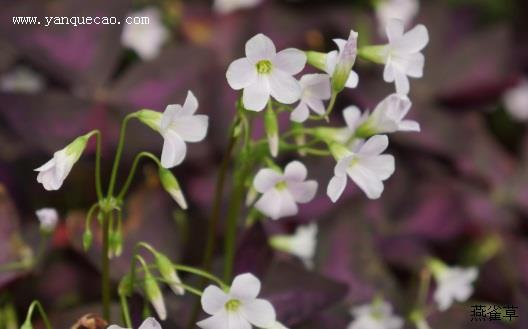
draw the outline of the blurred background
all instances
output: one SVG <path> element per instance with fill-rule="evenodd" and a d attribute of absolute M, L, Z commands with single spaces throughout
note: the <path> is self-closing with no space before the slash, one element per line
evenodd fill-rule
<path fill-rule="evenodd" d="M 410 27 L 421 22 L 429 29 L 430 42 L 424 52 L 426 60 L 424 78 L 411 81 L 412 118 L 421 123 L 422 133 L 392 134 L 389 152 L 396 156 L 396 172 L 387 182 L 383 197 L 371 202 L 350 183 L 345 196 L 334 206 L 321 188 L 315 201 L 302 207 L 299 216 L 272 223 L 260 223 L 240 237 L 236 271 L 252 271 L 264 280 L 264 294 L 276 307 L 281 321 L 295 329 L 342 329 L 350 322 L 349 307 L 370 301 L 376 294 L 383 294 L 403 316 L 414 304 L 420 269 L 426 256 L 436 256 L 450 264 L 477 265 L 481 270 L 473 299 L 444 313 L 432 312 L 431 328 L 528 328 L 528 106 L 528 2 L 524 0 L 443 0 L 397 1 L 392 7 L 384 0 L 301 1 L 257 0 L 253 1 L 103 0 L 1 0 L 0 5 L 0 265 L 38 256 L 40 261 L 35 268 L 0 272 L 0 329 L 13 329 L 11 318 L 24 319 L 28 304 L 35 298 L 42 301 L 56 328 L 69 328 L 85 313 L 99 313 L 99 235 L 95 235 L 95 246 L 86 256 L 81 243 L 85 212 L 96 199 L 93 181 L 95 145 L 93 141 L 60 190 L 48 193 L 37 183 L 35 169 L 77 136 L 97 127 L 103 134 L 103 175 L 108 178 L 123 116 L 144 107 L 162 112 L 167 104 L 182 103 L 189 88 L 200 101 L 199 112 L 210 115 L 210 130 L 206 142 L 191 145 L 186 162 L 174 170 L 191 205 L 186 214 L 161 190 L 155 165 L 143 164 L 126 203 L 124 255 L 113 261 L 112 277 L 117 281 L 126 271 L 134 241 L 145 240 L 167 253 L 174 261 L 200 265 L 216 175 L 225 145 L 237 95 L 226 83 L 225 72 L 230 62 L 242 56 L 245 42 L 259 31 L 269 36 L 280 49 L 288 47 L 324 51 L 335 49 L 331 38 L 345 38 L 351 28 L 359 32 L 360 45 L 385 43 L 382 26 L 389 15 L 402 15 Z M 382 67 L 358 60 L 355 67 L 360 77 L 359 87 L 340 96 L 330 124 L 343 125 L 341 110 L 351 104 L 370 110 L 395 87 L 382 81 Z M 269 233 L 292 232 L 297 225 L 317 221 L 320 231 L 314 270 L 307 270 L 297 259 L 272 251 L 266 242 Z M 130 123 L 120 181 L 124 179 L 135 153 L 147 149 L 159 155 L 162 138 L 137 122 Z M 150 18 L 150 25 L 45 25 L 44 16 L 137 16 Z M 471 322 L 471 304 L 484 303 L 518 306 L 516 322 Z M 35 209 L 55 206 L 61 215 L 60 225 L 40 255 L 35 255 L 40 241 Z M 170 316 L 165 328 L 185 328 L 194 298 L 178 298 L 166 293 Z M 306 159 L 310 174 L 324 187 L 332 175 L 333 159 Z M 38 15 L 42 25 L 13 24 L 13 17 Z M 136 321 L 141 318 L 143 302 L 138 295 L 131 303 Z"/>

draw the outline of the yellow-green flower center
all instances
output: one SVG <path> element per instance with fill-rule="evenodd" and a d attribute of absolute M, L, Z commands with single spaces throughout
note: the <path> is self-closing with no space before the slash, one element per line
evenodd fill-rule
<path fill-rule="evenodd" d="M 232 299 L 228 301 L 227 301 L 225 305 L 226 310 L 229 312 L 236 312 L 240 308 L 241 304 L 240 300 Z"/>
<path fill-rule="evenodd" d="M 271 72 L 272 68 L 272 63 L 268 60 L 261 60 L 256 64 L 257 72 L 260 74 L 266 74 Z"/>
<path fill-rule="evenodd" d="M 278 182 L 275 186 L 276 189 L 280 191 L 281 190 L 285 190 L 287 187 L 287 183 L 285 181 L 282 181 Z"/>

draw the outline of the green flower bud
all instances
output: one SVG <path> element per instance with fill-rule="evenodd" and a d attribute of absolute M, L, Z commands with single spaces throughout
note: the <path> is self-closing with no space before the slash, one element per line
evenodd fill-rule
<path fill-rule="evenodd" d="M 265 121 L 265 128 L 269 146 L 270 154 L 274 157 L 278 156 L 279 148 L 278 123 L 278 121 L 275 112 L 269 106 L 267 110 L 266 110 L 264 119 Z"/>
<path fill-rule="evenodd" d="M 176 178 L 171 171 L 165 168 L 161 167 L 159 169 L 159 178 L 161 183 L 163 187 L 171 196 L 182 209 L 187 209 L 188 207 L 185 197 Z"/>
<path fill-rule="evenodd" d="M 174 293 L 178 295 L 184 295 L 185 291 L 181 285 L 181 281 L 175 269 L 173 264 L 168 257 L 160 253 L 156 253 L 155 258 L 156 264 L 160 273 L 164 280 L 166 280 L 168 284 Z"/>
<path fill-rule="evenodd" d="M 436 278 L 437 277 L 449 267 L 446 264 L 440 260 L 436 258 L 429 258 L 427 261 L 427 266 L 433 274 Z"/>
<path fill-rule="evenodd" d="M 118 294 L 121 296 L 130 296 L 133 292 L 133 285 L 132 278 L 131 274 L 126 274 L 121 280 L 118 286 Z"/>
<path fill-rule="evenodd" d="M 91 231 L 92 230 L 86 230 L 83 235 L 83 247 L 84 251 L 88 251 L 91 247 L 93 240 L 93 235 Z"/>
<path fill-rule="evenodd" d="M 150 302 L 161 320 L 165 320 L 167 316 L 167 313 L 163 296 L 158 284 L 154 277 L 146 267 L 145 271 L 144 282 L 144 289 L 147 300 Z"/>
<path fill-rule="evenodd" d="M 137 111 L 136 114 L 136 118 L 143 123 L 155 131 L 158 132 L 160 131 L 160 126 L 162 115 L 162 113 L 156 111 L 144 109 L 143 110 Z"/>

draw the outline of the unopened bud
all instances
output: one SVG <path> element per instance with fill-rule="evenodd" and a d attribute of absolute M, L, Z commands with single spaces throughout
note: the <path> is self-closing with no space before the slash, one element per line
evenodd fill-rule
<path fill-rule="evenodd" d="M 188 207 L 185 197 L 178 182 L 176 178 L 171 171 L 165 168 L 161 167 L 159 169 L 159 178 L 163 187 L 166 191 L 175 201 L 183 210 L 187 209 Z"/>
<path fill-rule="evenodd" d="M 93 235 L 91 231 L 92 230 L 86 230 L 83 235 L 83 241 L 82 239 L 83 245 L 83 247 L 84 251 L 88 251 L 91 247 L 93 240 Z"/>
<path fill-rule="evenodd" d="M 144 284 L 145 294 L 148 300 L 151 304 L 155 310 L 158 316 L 161 320 L 165 320 L 167 317 L 167 313 L 164 299 L 161 291 L 157 282 L 155 278 L 148 269 L 145 269 Z"/>
<path fill-rule="evenodd" d="M 357 54 L 357 39 L 358 33 L 352 30 L 351 29 L 349 37 L 342 49 L 340 49 L 339 55 L 337 61 L 332 77 L 332 89 L 336 92 L 340 92 L 344 89 L 355 61 Z"/>
<path fill-rule="evenodd" d="M 166 280 L 171 289 L 175 294 L 180 295 L 184 295 L 185 291 L 180 283 L 182 283 L 175 269 L 173 264 L 168 257 L 160 253 L 155 253 L 155 260 L 159 271 L 164 280 Z"/>
<path fill-rule="evenodd" d="M 278 156 L 279 148 L 278 124 L 278 121 L 275 112 L 270 108 L 268 108 L 265 113 L 265 128 L 269 146 L 270 154 L 274 157 Z"/>

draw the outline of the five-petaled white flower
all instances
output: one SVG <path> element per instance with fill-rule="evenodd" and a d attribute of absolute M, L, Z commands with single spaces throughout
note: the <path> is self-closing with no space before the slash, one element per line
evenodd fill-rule
<path fill-rule="evenodd" d="M 224 14 L 230 13 L 239 9 L 245 9 L 257 6 L 262 0 L 214 0 L 214 10 L 219 13 Z"/>
<path fill-rule="evenodd" d="M 328 100 L 331 96 L 330 76 L 323 74 L 307 74 L 301 77 L 300 82 L 302 92 L 299 104 L 297 106 L 291 114 L 291 120 L 298 122 L 304 122 L 309 116 L 309 109 L 312 109 L 316 113 L 323 116 L 325 112 L 324 100 Z"/>
<path fill-rule="evenodd" d="M 340 39 L 336 39 L 332 40 L 337 44 L 339 50 L 335 50 L 328 53 L 326 57 L 325 70 L 332 78 L 332 87 L 338 91 L 341 91 L 342 87 L 353 88 L 357 87 L 359 80 L 357 73 L 352 70 L 357 54 L 357 41 L 358 33 L 352 30 L 351 31 L 348 40 Z"/>
<path fill-rule="evenodd" d="M 428 31 L 424 25 L 418 25 L 404 34 L 404 23 L 400 20 L 392 18 L 386 27 L 386 31 L 389 43 L 383 47 L 383 58 L 385 63 L 385 67 L 383 77 L 386 82 L 395 82 L 397 92 L 401 94 L 408 94 L 410 89 L 408 77 L 419 78 L 423 77 L 424 55 L 420 52 L 427 44 L 429 40 Z"/>
<path fill-rule="evenodd" d="M 245 51 L 246 57 L 238 59 L 231 63 L 227 71 L 226 76 L 229 84 L 233 89 L 238 90 L 243 89 L 243 104 L 248 110 L 261 111 L 266 105 L 271 95 L 278 101 L 285 104 L 291 104 L 297 101 L 301 95 L 301 88 L 299 82 L 292 76 L 298 73 L 304 68 L 306 61 L 306 55 L 298 49 L 290 48 L 277 52 L 274 44 L 268 37 L 262 34 L 258 34 L 246 42 Z"/>
<path fill-rule="evenodd" d="M 64 181 L 70 172 L 73 166 L 78 160 L 83 152 L 92 133 L 91 133 L 78 137 L 74 141 L 64 148 L 54 153 L 53 158 L 40 167 L 34 170 L 38 172 L 37 181 L 43 185 L 46 190 L 58 190 L 62 185 Z"/>
<path fill-rule="evenodd" d="M 401 95 L 396 93 L 388 96 L 378 104 L 371 114 L 368 110 L 362 113 L 356 106 L 349 106 L 343 112 L 346 123 L 351 133 L 359 137 L 369 137 L 376 134 L 390 133 L 398 131 L 420 131 L 420 126 L 416 121 L 410 120 L 404 120 L 411 107 L 412 103 L 406 95 Z"/>
<path fill-rule="evenodd" d="M 299 226 L 293 235 L 275 235 L 270 238 L 270 245 L 276 249 L 289 253 L 298 257 L 301 259 L 307 268 L 313 268 L 313 259 L 317 243 L 317 237 L 318 229 L 317 224 L 313 223 L 308 225 Z"/>
<path fill-rule="evenodd" d="M 381 154 L 388 146 L 388 137 L 385 135 L 377 135 L 368 139 L 366 142 L 358 144 L 354 151 L 346 151 L 338 157 L 338 161 L 334 169 L 334 176 L 330 181 L 327 188 L 327 194 L 333 202 L 336 202 L 343 192 L 346 186 L 347 180 L 347 175 L 362 189 L 369 199 L 376 199 L 380 197 L 384 188 L 383 181 L 387 179 L 393 174 L 395 169 L 394 156 L 386 154 Z"/>
<path fill-rule="evenodd" d="M 150 7 L 129 15 L 132 19 L 139 18 L 143 18 L 147 17 L 149 20 L 148 24 L 126 24 L 123 29 L 121 41 L 124 46 L 134 50 L 142 59 L 147 60 L 153 59 L 159 54 L 162 47 L 169 37 L 169 33 L 163 24 L 160 13 L 156 8 Z"/>
<path fill-rule="evenodd" d="M 209 286 L 205 289 L 201 298 L 201 303 L 204 310 L 210 317 L 197 323 L 200 328 L 207 329 L 250 329 L 252 325 L 261 328 L 265 328 L 272 327 L 276 322 L 276 314 L 273 305 L 266 300 L 257 298 L 261 288 L 260 280 L 251 274 L 247 273 L 235 277 L 228 292 L 224 291 L 218 287 L 213 285 Z"/>
<path fill-rule="evenodd" d="M 410 26 L 409 25 L 418 13 L 419 9 L 419 0 L 381 0 L 376 3 L 375 6 L 376 17 L 378 21 L 378 25 L 380 26 L 380 31 L 383 32 L 383 29 L 387 26 L 391 19 L 398 19 L 402 21 L 405 26 Z"/>
<path fill-rule="evenodd" d="M 473 267 L 469 268 L 453 267 L 448 267 L 446 266 L 433 272 L 435 278 L 437 283 L 437 287 L 434 293 L 434 299 L 437 304 L 440 311 L 446 311 L 455 301 L 462 302 L 467 301 L 472 294 L 474 289 L 472 285 L 477 278 L 478 274 L 477 268 Z"/>
<path fill-rule="evenodd" d="M 55 228 L 57 225 L 59 218 L 57 210 L 53 208 L 43 208 L 36 211 L 36 215 L 40 223 L 40 227 L 41 231 L 46 232 L 52 232 Z"/>
<path fill-rule="evenodd" d="M 164 168 L 171 168 L 182 163 L 186 155 L 187 149 L 186 142 L 199 142 L 203 140 L 207 134 L 208 124 L 208 115 L 196 115 L 195 113 L 198 108 L 198 101 L 192 92 L 188 91 L 187 97 L 183 106 L 178 104 L 174 105 L 168 105 L 161 118 L 159 125 L 159 133 L 163 136 L 164 141 L 161 158 L 161 163 Z"/>
<path fill-rule="evenodd" d="M 285 168 L 284 173 L 269 168 L 261 169 L 257 174 L 253 183 L 255 189 L 259 192 L 263 194 L 254 206 L 260 211 L 275 220 L 283 217 L 292 216 L 298 213 L 298 208 L 297 203 L 306 203 L 312 200 L 315 196 L 318 185 L 316 181 L 312 180 L 306 181 L 307 173 L 306 167 L 300 161 L 291 161 Z"/>
<path fill-rule="evenodd" d="M 399 317 L 393 314 L 392 306 L 388 303 L 384 301 L 374 301 L 373 303 L 353 308 L 351 313 L 354 317 L 354 319 L 347 329 L 399 329 L 403 327 L 404 321 Z"/>
<path fill-rule="evenodd" d="M 151 317 L 145 319 L 141 325 L 140 325 L 139 329 L 162 329 L 161 325 L 160 324 L 155 318 Z M 112 325 L 107 328 L 108 329 L 126 329 L 128 328 L 124 328 L 117 325 Z"/>
<path fill-rule="evenodd" d="M 519 84 L 514 87 L 507 90 L 503 95 L 503 100 L 505 108 L 511 116 L 518 120 L 523 121 L 528 120 L 528 79 L 523 79 Z"/>

